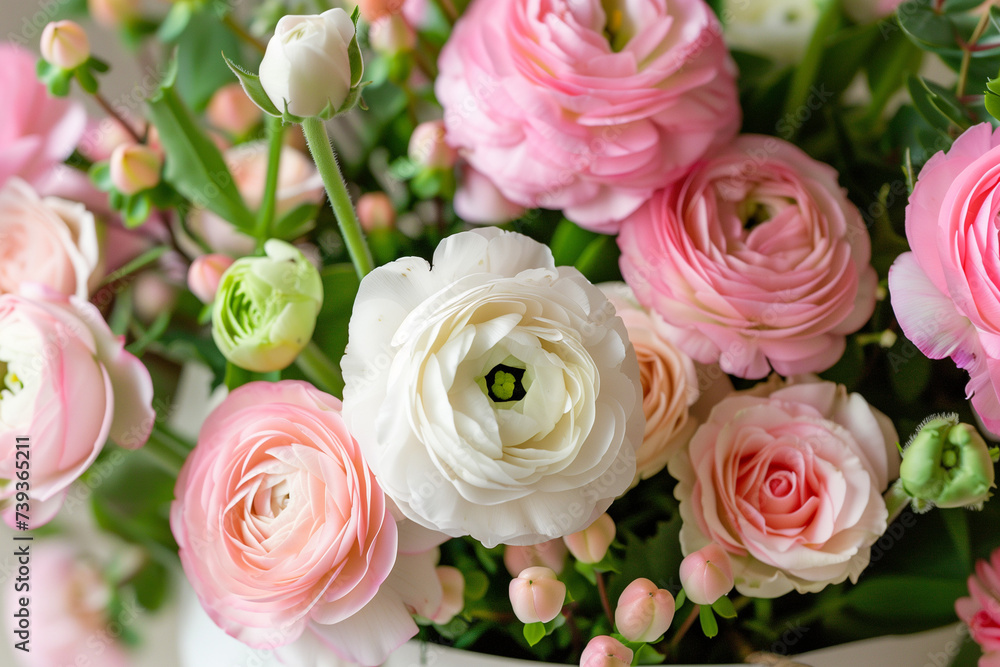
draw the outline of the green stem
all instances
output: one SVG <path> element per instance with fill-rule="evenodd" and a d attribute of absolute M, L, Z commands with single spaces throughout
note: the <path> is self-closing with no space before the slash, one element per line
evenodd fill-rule
<path fill-rule="evenodd" d="M 802 60 L 795 69 L 785 104 L 783 118 L 794 117 L 807 101 L 818 72 L 825 49 L 827 39 L 838 27 L 841 17 L 839 3 L 835 0 L 823 0 L 820 4 L 820 14 L 810 41 Z M 794 136 L 787 139 L 793 140 Z"/>
<path fill-rule="evenodd" d="M 692 610 L 674 635 L 669 644 L 667 650 L 669 655 L 675 655 L 679 645 L 682 639 L 693 624 L 698 619 L 700 612 L 700 605 L 694 604 Z"/>
<path fill-rule="evenodd" d="M 888 511 L 887 525 L 893 522 L 911 502 L 911 498 L 903 490 L 899 479 L 884 493 L 884 498 Z"/>
<path fill-rule="evenodd" d="M 146 444 L 139 450 L 154 461 L 165 471 L 174 476 L 178 475 L 185 460 L 185 456 L 178 451 L 175 443 L 159 429 L 154 428 Z"/>
<path fill-rule="evenodd" d="M 239 38 L 262 54 L 266 52 L 266 45 L 259 41 L 244 28 L 240 23 L 235 20 L 231 14 L 226 14 L 222 19 L 222 23 L 234 33 Z"/>
<path fill-rule="evenodd" d="M 257 217 L 257 223 L 255 231 L 257 242 L 258 251 L 262 249 L 264 244 L 269 237 L 271 227 L 275 214 L 277 194 L 277 188 L 284 133 L 284 126 L 280 118 L 267 116 L 267 131 L 269 144 L 267 170 L 264 191 Z"/>
<path fill-rule="evenodd" d="M 963 54 L 958 79 L 956 86 L 956 96 L 960 99 L 964 96 L 966 87 L 973 49 L 980 38 L 981 38 L 989 24 L 990 12 L 986 11 L 981 16 L 968 43 L 962 45 Z"/>
<path fill-rule="evenodd" d="M 458 20 L 459 14 L 451 0 L 432 0 L 433 4 L 435 4 L 441 12 L 442 14 L 449 22 L 452 26 Z"/>
<path fill-rule="evenodd" d="M 611 608 L 610 602 L 603 574 L 602 572 L 595 572 L 596 583 L 603 610 L 613 628 L 615 624 L 615 618 Z"/>
<path fill-rule="evenodd" d="M 310 341 L 296 359 L 295 363 L 310 381 L 329 393 L 340 396 L 344 387 L 344 382 L 340 368 L 330 360 L 314 341 Z"/>
<path fill-rule="evenodd" d="M 304 120 L 302 125 L 309 148 L 325 185 L 334 212 L 338 220 L 341 232 L 358 275 L 361 279 L 373 270 L 372 256 L 365 239 L 339 167 L 323 121 L 315 116 Z"/>

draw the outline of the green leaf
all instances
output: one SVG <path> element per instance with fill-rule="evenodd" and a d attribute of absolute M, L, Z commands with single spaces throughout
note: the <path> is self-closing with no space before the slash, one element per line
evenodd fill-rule
<path fill-rule="evenodd" d="M 473 602 L 480 600 L 486 595 L 489 587 L 489 579 L 486 574 L 478 570 L 464 571 L 463 576 L 465 581 L 464 596 L 465 600 Z"/>
<path fill-rule="evenodd" d="M 706 605 L 699 606 L 699 618 L 701 627 L 705 637 L 712 638 L 718 635 L 718 624 L 711 607 Z"/>
<path fill-rule="evenodd" d="M 597 233 L 582 229 L 572 222 L 565 218 L 557 225 L 550 244 L 554 259 L 557 266 L 573 266 L 590 243 L 599 237 Z"/>
<path fill-rule="evenodd" d="M 523 633 L 525 639 L 530 646 L 534 646 L 540 642 L 546 635 L 546 630 L 544 624 L 539 622 L 524 624 Z"/>
<path fill-rule="evenodd" d="M 263 111 L 268 114 L 275 117 L 280 117 L 282 114 L 270 99 L 260 82 L 259 76 L 248 71 L 238 65 L 225 56 L 223 52 L 223 59 L 231 71 L 236 75 L 249 98 Z"/>
<path fill-rule="evenodd" d="M 940 515 L 955 546 L 955 550 L 962 562 L 964 569 L 971 572 L 973 568 L 973 560 L 971 550 L 971 544 L 968 515 L 968 511 L 962 507 L 952 509 L 943 509 L 939 510 Z"/>
<path fill-rule="evenodd" d="M 711 605 L 713 611 L 723 618 L 731 619 L 737 617 L 737 612 L 731 600 L 727 596 L 722 596 Z"/>
<path fill-rule="evenodd" d="M 597 576 L 595 566 L 589 563 L 585 563 L 581 561 L 574 561 L 574 569 L 591 583 L 591 585 L 596 585 L 597 580 L 596 577 Z"/>
<path fill-rule="evenodd" d="M 954 600 L 967 594 L 965 579 L 953 579 L 933 578 L 909 575 L 886 575 L 865 580 L 844 593 L 844 602 L 859 615 L 874 618 L 891 618 L 899 621 L 920 619 L 942 624 L 954 620 Z"/>
<path fill-rule="evenodd" d="M 121 267 L 105 277 L 99 285 L 102 286 L 109 284 L 141 269 L 156 261 L 171 248 L 166 245 L 160 245 L 152 248 L 144 252 Z"/>
<path fill-rule="evenodd" d="M 219 54 L 224 51 L 238 58 L 242 52 L 241 43 L 229 28 L 225 26 L 217 13 L 210 11 L 201 11 L 177 40 L 176 60 L 178 71 L 176 87 L 178 93 L 188 106 L 197 111 L 203 110 L 215 92 L 224 85 L 231 82 L 231 73 Z"/>
<path fill-rule="evenodd" d="M 127 228 L 132 229 L 141 226 L 148 218 L 151 211 L 151 205 L 149 199 L 143 192 L 126 197 L 124 209 L 124 221 Z"/>
<path fill-rule="evenodd" d="M 634 649 L 633 664 L 640 665 L 655 665 L 663 663 L 665 656 L 657 651 L 647 642 Z"/>
<path fill-rule="evenodd" d="M 986 109 L 994 119 L 1000 120 L 1000 78 L 995 78 L 989 80 L 986 86 L 986 90 L 984 102 Z"/>
<path fill-rule="evenodd" d="M 675 601 L 675 609 L 679 609 L 683 606 L 687 599 L 686 597 L 686 593 L 682 587 L 676 596 Z"/>
<path fill-rule="evenodd" d="M 948 136 L 949 128 L 953 125 L 957 125 L 949 115 L 942 108 L 949 108 L 944 102 L 937 100 L 938 96 L 931 88 L 927 81 L 920 77 L 912 74 L 907 77 L 907 88 L 914 106 L 919 114 L 932 127 L 943 135 Z"/>
<path fill-rule="evenodd" d="M 912 0 L 899 8 L 897 15 L 900 26 L 909 38 L 922 48 L 936 53 L 961 52 L 960 48 L 956 42 L 956 28 L 949 15 L 935 11 L 934 0 Z"/>
<path fill-rule="evenodd" d="M 418 198 L 423 199 L 431 199 L 438 195 L 442 188 L 444 180 L 444 171 L 433 169 L 424 169 L 417 174 L 410 183 L 411 189 Z"/>
<path fill-rule="evenodd" d="M 976 8 L 983 4 L 983 0 L 946 0 L 943 7 L 943 11 L 946 13 L 964 13 Z"/>
<path fill-rule="evenodd" d="M 135 592 L 137 602 L 148 611 L 155 611 L 161 608 L 167 597 L 170 573 L 161 563 L 151 560 L 146 563 L 132 579 L 130 583 Z"/>
<path fill-rule="evenodd" d="M 85 65 L 77 68 L 74 72 L 75 77 L 81 88 L 86 92 L 90 94 L 94 94 L 98 91 L 99 85 L 96 79 L 89 69 Z"/>
<path fill-rule="evenodd" d="M 89 170 L 88 174 L 92 182 L 100 191 L 107 192 L 111 190 L 113 186 L 110 176 L 110 169 L 109 162 L 104 161 L 94 163 Z"/>
<path fill-rule="evenodd" d="M 157 37 L 161 42 L 170 43 L 176 41 L 185 30 L 190 22 L 193 15 L 193 3 L 182 0 L 175 2 L 161 24 L 157 32 Z"/>
<path fill-rule="evenodd" d="M 296 239 L 312 229 L 315 225 L 315 220 L 320 208 L 316 203 L 306 203 L 300 205 L 283 215 L 275 224 L 271 231 L 273 237 L 288 240 Z"/>
<path fill-rule="evenodd" d="M 598 283 L 619 278 L 618 267 L 618 259 L 620 255 L 620 251 L 613 237 L 601 235 L 589 243 L 580 254 L 574 265 L 585 277 L 593 283 Z"/>
<path fill-rule="evenodd" d="M 232 224 L 241 231 L 251 234 L 256 226 L 255 217 L 247 207 L 235 185 L 232 176 L 220 151 L 198 126 L 191 113 L 171 86 L 161 87 L 159 92 L 148 104 L 150 118 L 156 127 L 167 157 L 163 178 L 194 204 L 207 208 Z"/>

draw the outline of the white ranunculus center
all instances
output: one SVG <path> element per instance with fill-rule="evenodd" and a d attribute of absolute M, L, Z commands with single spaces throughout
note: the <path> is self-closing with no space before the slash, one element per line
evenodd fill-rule
<path fill-rule="evenodd" d="M 20 424 L 22 419 L 31 414 L 31 408 L 38 390 L 40 370 L 38 366 L 43 360 L 43 351 L 39 349 L 37 333 L 28 327 L 16 323 L 5 327 L 0 332 L 0 427 L 12 428 Z"/>

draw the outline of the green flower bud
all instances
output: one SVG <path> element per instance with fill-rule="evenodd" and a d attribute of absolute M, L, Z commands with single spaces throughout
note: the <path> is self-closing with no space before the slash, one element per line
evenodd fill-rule
<path fill-rule="evenodd" d="M 979 506 L 990 497 L 995 475 L 991 451 L 984 440 L 972 426 L 958 422 L 958 416 L 953 414 L 934 417 L 927 420 L 904 450 L 900 471 L 900 483 L 904 492 L 913 499 L 914 510 L 925 511 L 934 505 L 944 508 Z"/>
<path fill-rule="evenodd" d="M 319 272 L 297 248 L 285 242 L 272 239 L 263 246 L 267 257 L 246 257 L 238 260 L 222 274 L 212 311 L 213 339 L 227 360 L 240 367 L 254 372 L 269 372 L 283 369 L 290 365 L 311 339 L 323 298 L 323 289 Z"/>

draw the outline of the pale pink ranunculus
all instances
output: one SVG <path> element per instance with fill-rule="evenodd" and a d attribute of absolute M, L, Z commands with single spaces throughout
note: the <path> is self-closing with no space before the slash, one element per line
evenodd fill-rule
<path fill-rule="evenodd" d="M 955 604 L 956 614 L 968 626 L 971 638 L 982 648 L 983 654 L 979 661 L 979 667 L 1000 667 L 1000 549 L 996 549 L 988 560 L 978 560 L 975 567 L 975 574 L 969 577 L 968 584 L 970 596 L 958 599 Z"/>
<path fill-rule="evenodd" d="M 833 365 L 845 351 L 846 335 L 860 329 L 874 310 L 877 276 L 870 262 L 870 240 L 860 214 L 837 183 L 837 173 L 827 165 L 815 161 L 793 145 L 773 137 L 743 135 L 725 150 L 711 154 L 680 181 L 658 192 L 623 224 L 619 240 L 622 273 L 641 304 L 660 314 L 671 330 L 671 339 L 698 363 L 718 363 L 725 372 L 753 380 L 767 376 L 770 367 L 782 375 L 822 371 Z"/>
<path fill-rule="evenodd" d="M 321 177 L 310 157 L 290 146 L 283 146 L 278 176 L 275 211 L 276 219 L 303 204 L 323 202 L 324 190 Z M 261 204 L 266 180 L 268 147 L 266 141 L 241 144 L 225 151 L 224 156 L 237 188 L 251 210 L 256 210 Z M 193 231 L 198 234 L 217 252 L 238 256 L 251 254 L 255 247 L 255 239 L 239 231 L 230 223 L 210 211 L 200 209 L 193 212 L 190 222 Z"/>
<path fill-rule="evenodd" d="M 95 281 L 100 255 L 95 217 L 82 204 L 53 197 L 41 198 L 30 185 L 15 176 L 0 186 L 0 293 L 16 293 L 21 283 L 34 282 L 43 284 L 63 294 L 87 298 Z"/>
<path fill-rule="evenodd" d="M 22 542 L 17 545 L 29 546 L 30 587 L 17 591 L 12 577 L 5 588 L 5 605 L 4 616 L 17 630 L 19 621 L 14 615 L 22 610 L 21 598 L 27 598 L 29 641 L 26 645 L 30 651 L 12 650 L 18 667 L 48 667 L 76 665 L 100 665 L 104 667 L 125 667 L 132 663 L 120 642 L 123 630 L 138 619 L 139 612 L 134 602 L 126 601 L 116 616 L 109 616 L 109 610 L 112 600 L 112 589 L 96 567 L 72 544 L 63 540 L 46 540 L 32 543 Z M 45 627 L 45 638 L 41 641 L 37 631 Z M 12 643 L 20 642 L 22 638 L 12 633 Z"/>
<path fill-rule="evenodd" d="M 638 359 L 643 389 L 643 410 L 646 420 L 643 442 L 636 453 L 637 461 L 636 481 L 649 478 L 662 470 L 673 454 L 685 445 L 697 427 L 697 422 L 690 414 L 690 408 L 699 398 L 699 384 L 696 370 L 691 358 L 670 341 L 669 332 L 659 315 L 646 310 L 636 301 L 631 289 L 625 283 L 605 283 L 599 285 L 624 322 Z"/>
<path fill-rule="evenodd" d="M 441 54 L 435 92 L 444 107 L 448 139 L 478 171 L 489 176 L 506 198 L 522 206 L 561 209 L 577 224 L 604 233 L 616 233 L 619 222 L 643 203 L 655 189 L 677 178 L 707 152 L 727 144 L 738 130 L 741 115 L 735 82 L 736 69 L 723 42 L 720 25 L 703 0 L 613 0 L 551 0 L 475 0 L 465 12 Z"/>
<path fill-rule="evenodd" d="M 525 208 L 506 199 L 493 182 L 486 176 L 467 164 L 463 164 L 458 167 L 459 180 L 453 203 L 456 214 L 465 221 L 474 224 L 501 224 L 519 218 L 526 212 Z"/>
<path fill-rule="evenodd" d="M 984 122 L 965 131 L 947 152 L 938 152 L 921 169 L 906 209 L 906 233 L 912 252 L 901 254 L 889 270 L 889 288 L 893 310 L 906 337 L 927 356 L 934 359 L 949 357 L 971 375 L 966 392 L 988 431 L 1000 434 L 1000 251 L 998 212 L 1000 208 L 1000 133 Z"/>
<path fill-rule="evenodd" d="M 848 394 L 844 386 L 803 375 L 786 382 L 774 379 L 745 392 L 737 392 L 720 402 L 694 435 L 686 449 L 671 459 L 668 471 L 680 482 L 675 490 L 683 523 L 680 536 L 682 550 L 687 555 L 714 541 L 729 553 L 737 591 L 751 597 L 777 597 L 792 591 L 815 592 L 846 579 L 856 580 L 869 561 L 870 547 L 886 530 L 888 513 L 881 494 L 899 470 L 898 438 L 891 421 L 857 394 Z"/>
<path fill-rule="evenodd" d="M 255 382 L 234 390 L 203 424 L 196 446 L 178 477 L 170 520 L 185 573 L 210 617 L 227 633 L 252 646 L 266 648 L 286 647 L 282 655 L 292 656 L 323 644 L 342 657 L 367 665 L 380 664 L 387 654 L 418 631 L 408 610 L 423 609 L 433 613 L 441 604 L 441 587 L 434 573 L 437 551 L 396 557 L 405 548 L 390 506 L 342 418 L 340 401 L 302 381 Z"/>
<path fill-rule="evenodd" d="M 46 184 L 58 175 L 58 165 L 70 156 L 83 135 L 87 120 L 83 106 L 66 98 L 52 98 L 36 75 L 36 56 L 24 48 L 11 43 L 0 43 L 0 88 L 3 92 L 3 98 L 0 102 L 0 185 L 13 176 L 18 176 L 47 194 Z"/>
<path fill-rule="evenodd" d="M 134 449 L 146 443 L 156 418 L 152 405 L 153 388 L 149 372 L 139 359 L 124 350 L 122 338 L 114 336 L 96 307 L 79 297 L 62 295 L 40 284 L 23 284 L 19 294 L 0 294 L 0 509 L 7 524 L 15 526 L 19 491 L 28 493 L 30 524 L 38 527 L 51 519 L 61 506 L 68 488 L 95 460 L 108 438 L 123 447 Z M 25 469 L 16 463 L 26 459 L 17 455 L 17 437 L 28 437 L 27 455 L 29 474 L 18 476 Z"/>

